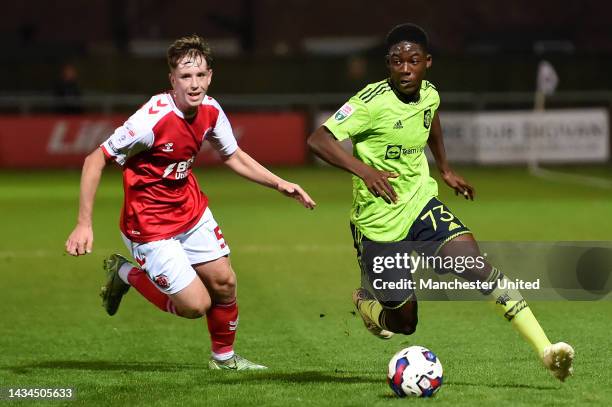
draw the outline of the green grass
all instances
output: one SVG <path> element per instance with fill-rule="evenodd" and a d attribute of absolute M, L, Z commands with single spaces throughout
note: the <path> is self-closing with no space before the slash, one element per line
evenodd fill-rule
<path fill-rule="evenodd" d="M 117 230 L 122 190 L 118 172 L 105 173 L 95 208 L 95 245 L 93 254 L 78 259 L 63 255 L 63 244 L 76 218 L 79 174 L 75 172 L 0 172 L 0 203 L 3 233 L 0 239 L 0 276 L 3 289 L 0 304 L 0 386 L 76 387 L 77 399 L 64 404 L 97 405 L 404 405 L 408 403 L 433 403 L 437 405 L 612 405 L 612 380 L 610 376 L 612 302 L 533 302 L 532 308 L 552 340 L 565 340 L 576 347 L 575 376 L 563 385 L 555 381 L 541 366 L 528 345 L 485 302 L 421 302 L 420 321 L 416 334 L 383 342 L 369 335 L 351 311 L 350 293 L 359 282 L 347 221 L 350 199 L 350 178 L 334 169 L 282 169 L 278 173 L 304 185 L 320 205 L 313 213 L 277 194 L 220 170 L 198 171 L 199 183 L 209 195 L 212 209 L 232 250 L 232 262 L 239 278 L 240 327 L 236 346 L 240 354 L 271 367 L 264 373 L 233 373 L 207 371 L 209 343 L 204 321 L 183 320 L 156 310 L 134 291 L 128 294 L 117 315 L 111 318 L 102 311 L 97 293 L 102 281 L 102 257 L 116 250 L 126 253 Z M 612 240 L 612 191 L 531 178 L 523 169 L 465 169 L 462 173 L 475 184 L 478 193 L 476 202 L 461 201 L 442 186 L 440 198 L 483 240 Z M 445 370 L 445 385 L 433 400 L 401 400 L 393 397 L 385 382 L 386 364 L 394 352 L 412 343 L 427 346 L 439 355 Z M 583 173 L 605 176 L 608 170 L 593 168 Z"/>

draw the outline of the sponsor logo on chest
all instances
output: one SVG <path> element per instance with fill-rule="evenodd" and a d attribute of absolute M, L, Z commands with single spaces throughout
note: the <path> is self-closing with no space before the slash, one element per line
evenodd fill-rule
<path fill-rule="evenodd" d="M 413 147 L 405 148 L 401 145 L 387 145 L 385 155 L 385 159 L 390 160 L 396 160 L 400 159 L 402 155 L 407 155 L 418 154 L 424 152 L 425 148 L 423 147 Z"/>

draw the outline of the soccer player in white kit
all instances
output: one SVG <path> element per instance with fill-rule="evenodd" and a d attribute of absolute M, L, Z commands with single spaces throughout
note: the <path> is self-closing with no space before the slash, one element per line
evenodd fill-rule
<path fill-rule="evenodd" d="M 104 167 L 108 161 L 115 161 L 123 170 L 124 200 L 120 223 L 123 240 L 139 266 L 135 266 L 122 256 L 115 254 L 105 259 L 104 266 L 107 272 L 107 284 L 102 288 L 103 305 L 110 316 L 116 313 L 122 297 L 132 286 L 159 309 L 187 318 L 199 318 L 205 315 L 210 334 L 212 355 L 208 365 L 212 369 L 252 370 L 265 368 L 235 354 L 233 348 L 238 319 L 236 299 L 236 278 L 229 261 L 230 250 L 207 204 L 207 197 L 200 189 L 191 168 L 204 140 L 208 140 L 220 154 L 228 167 L 245 178 L 278 191 L 297 200 L 306 208 L 313 209 L 316 204 L 299 185 L 285 181 L 269 171 L 239 148 L 227 118 L 217 101 L 206 95 L 212 76 L 210 49 L 201 37 L 194 35 L 178 39 L 168 49 L 169 78 L 172 86 L 171 91 L 153 96 L 100 146 L 85 159 L 81 177 L 78 222 L 66 242 L 66 251 L 74 257 L 90 253 L 93 246 L 92 214 L 95 196 Z"/>

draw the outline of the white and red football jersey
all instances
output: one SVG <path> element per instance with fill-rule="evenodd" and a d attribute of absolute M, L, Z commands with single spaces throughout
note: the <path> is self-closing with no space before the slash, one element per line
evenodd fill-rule
<path fill-rule="evenodd" d="M 115 161 L 123 168 L 124 200 L 120 223 L 121 231 L 132 241 L 142 243 L 165 239 L 187 231 L 197 223 L 207 206 L 208 199 L 200 189 L 191 168 L 205 138 L 224 156 L 229 156 L 237 150 L 238 146 L 227 117 L 216 100 L 206 95 L 193 119 L 185 119 L 168 92 L 154 96 L 113 133 L 101 146 L 106 157 Z"/>

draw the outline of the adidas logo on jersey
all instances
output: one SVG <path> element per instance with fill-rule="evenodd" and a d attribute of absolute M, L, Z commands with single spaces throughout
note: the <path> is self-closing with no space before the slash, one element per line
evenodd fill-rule
<path fill-rule="evenodd" d="M 402 129 L 403 127 L 403 125 L 401 120 L 399 120 L 394 124 L 393 129 Z"/>

